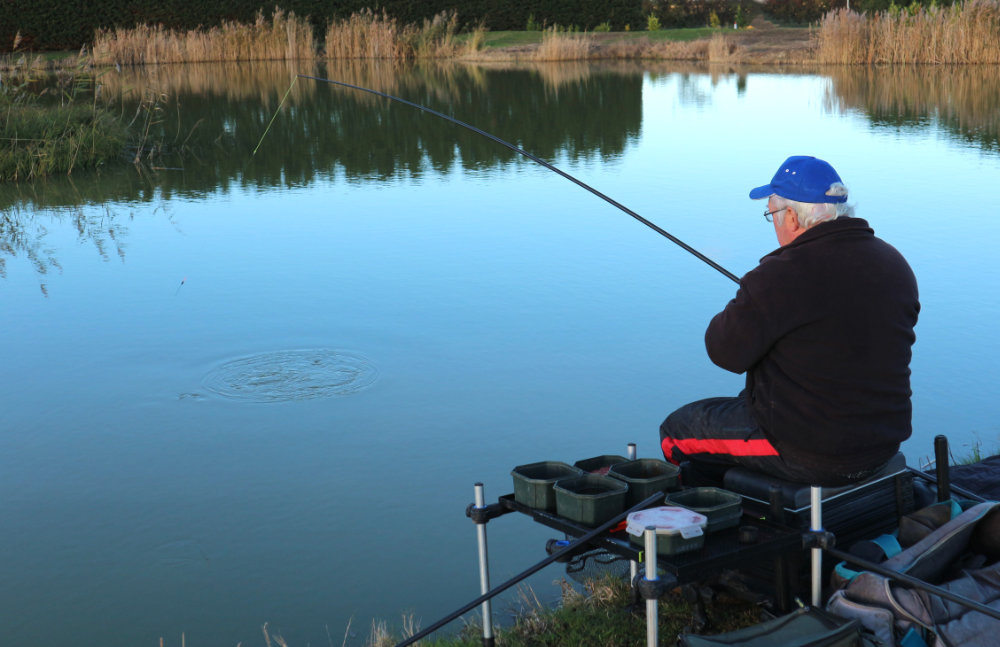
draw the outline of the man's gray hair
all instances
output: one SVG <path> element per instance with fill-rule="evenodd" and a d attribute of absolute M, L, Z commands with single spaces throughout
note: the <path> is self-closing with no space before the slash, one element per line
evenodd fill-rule
<path fill-rule="evenodd" d="M 775 194 L 773 200 L 776 208 L 783 210 L 775 214 L 776 219 L 779 225 L 783 224 L 785 212 L 784 208 L 791 208 L 797 213 L 800 226 L 808 229 L 821 222 L 843 216 L 853 217 L 854 207 L 845 203 L 806 203 L 784 198 Z M 836 196 L 848 196 L 848 189 L 843 183 L 833 183 L 825 195 Z"/>

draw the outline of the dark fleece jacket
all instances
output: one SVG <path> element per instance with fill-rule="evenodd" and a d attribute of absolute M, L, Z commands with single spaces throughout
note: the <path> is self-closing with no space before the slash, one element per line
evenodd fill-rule
<path fill-rule="evenodd" d="M 719 366 L 736 373 L 747 372 L 745 399 L 765 434 L 786 459 L 826 472 L 849 473 L 878 466 L 892 456 L 911 432 L 910 374 L 909 365 L 919 307 L 916 279 L 900 252 L 874 235 L 866 220 L 842 217 L 813 226 L 795 240 L 762 258 L 760 264 L 742 278 L 735 298 L 709 324 L 705 342 L 711 360 Z"/>

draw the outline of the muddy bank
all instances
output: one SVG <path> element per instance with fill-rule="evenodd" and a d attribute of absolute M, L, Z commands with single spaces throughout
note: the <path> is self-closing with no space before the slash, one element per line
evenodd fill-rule
<path fill-rule="evenodd" d="M 584 40 L 585 46 L 550 47 L 548 52 L 544 44 L 524 44 L 507 47 L 490 47 L 475 53 L 467 54 L 459 58 L 486 61 L 552 61 L 628 59 L 690 61 L 718 63 L 770 65 L 804 65 L 817 63 L 818 37 L 816 29 L 779 27 L 759 17 L 748 28 L 721 31 L 709 37 L 688 41 L 653 40 L 641 33 L 590 33 L 574 37 Z M 570 42 L 574 36 L 566 36 Z"/>

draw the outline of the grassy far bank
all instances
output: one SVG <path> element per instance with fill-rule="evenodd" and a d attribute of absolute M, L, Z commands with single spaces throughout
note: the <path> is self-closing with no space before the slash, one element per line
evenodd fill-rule
<path fill-rule="evenodd" d="M 732 30 L 709 27 L 665 29 L 654 31 L 609 32 L 601 34 L 600 40 L 607 42 L 640 42 L 645 39 L 653 43 L 667 41 L 678 41 L 685 42 L 705 38 L 709 38 L 714 34 L 725 34 Z M 541 44 L 546 32 L 536 31 L 502 31 L 498 32 L 486 32 L 483 38 L 482 49 L 487 50 L 513 47 L 536 46 Z M 597 34 L 592 33 L 596 40 Z"/>

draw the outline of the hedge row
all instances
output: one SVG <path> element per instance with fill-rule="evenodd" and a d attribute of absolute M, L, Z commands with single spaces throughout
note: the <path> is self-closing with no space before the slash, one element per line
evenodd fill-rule
<path fill-rule="evenodd" d="M 837 9 L 845 6 L 845 0 L 765 0 L 764 11 L 771 17 L 782 22 L 799 24 L 819 21 L 825 13 L 833 9 Z M 870 14 L 893 10 L 893 8 L 922 6 L 927 8 L 933 4 L 950 6 L 955 0 L 850 0 L 850 6 L 853 11 Z"/>
<path fill-rule="evenodd" d="M 737 2 L 733 0 L 701 0 L 694 2 L 687 0 L 666 0 L 660 1 L 646 0 L 643 4 L 643 13 L 647 16 L 655 16 L 659 21 L 661 28 L 673 28 L 700 27 L 709 25 L 712 14 L 716 16 L 721 26 L 728 26 L 738 21 L 738 13 L 744 17 L 749 11 L 749 0 L 744 4 L 743 0 Z M 646 24 L 644 19 L 642 25 L 644 29 Z"/>
<path fill-rule="evenodd" d="M 217 26 L 224 21 L 252 22 L 259 11 L 269 16 L 276 6 L 300 16 L 309 16 L 319 36 L 331 19 L 341 19 L 366 8 L 382 11 L 404 23 L 419 23 L 444 11 L 456 10 L 463 28 L 483 23 L 489 30 L 519 30 L 525 28 L 530 18 L 540 25 L 559 25 L 590 29 L 608 21 L 613 29 L 644 24 L 642 0 L 442 0 L 328 0 L 218 0 L 214 2 L 187 0 L 93 0 L 69 2 L 62 0 L 0 0 L 0 51 L 11 51 L 17 32 L 21 35 L 20 49 L 35 50 L 77 49 L 93 40 L 96 28 L 131 27 L 142 23 L 180 29 Z"/>

